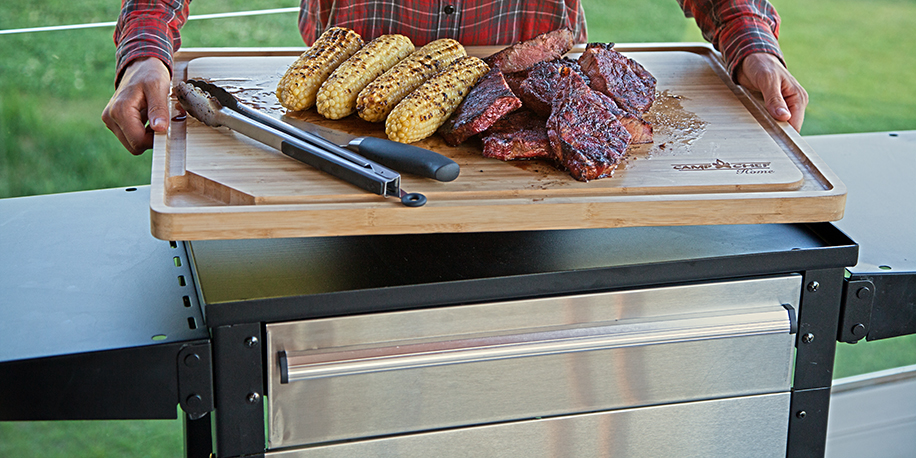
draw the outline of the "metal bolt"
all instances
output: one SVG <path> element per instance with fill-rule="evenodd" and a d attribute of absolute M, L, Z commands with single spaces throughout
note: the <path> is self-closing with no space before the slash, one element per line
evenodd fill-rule
<path fill-rule="evenodd" d="M 260 394 L 256 392 L 252 392 L 247 395 L 246 399 L 249 404 L 255 404 L 259 402 L 260 398 Z"/>
<path fill-rule="evenodd" d="M 202 399 L 200 395 L 196 394 L 192 394 L 186 398 L 186 404 L 189 408 L 194 409 L 199 408 L 202 404 Z"/>
<path fill-rule="evenodd" d="M 796 413 L 796 417 L 800 419 L 802 419 L 806 417 L 806 411 L 802 410 Z"/>
<path fill-rule="evenodd" d="M 813 333 L 807 333 L 802 336 L 802 342 L 806 344 L 812 343 L 815 337 Z"/>
<path fill-rule="evenodd" d="M 815 292 L 817 291 L 819 287 L 819 283 L 816 281 L 811 281 L 807 286 L 807 290 L 811 292 Z"/>
<path fill-rule="evenodd" d="M 865 325 L 861 323 L 858 323 L 852 327 L 851 332 L 855 337 L 864 337 L 866 333 L 866 329 Z"/>
<path fill-rule="evenodd" d="M 255 336 L 251 336 L 245 339 L 245 345 L 250 348 L 252 348 L 258 345 L 259 341 L 257 337 Z"/>
<path fill-rule="evenodd" d="M 870 288 L 866 287 L 862 287 L 857 290 L 856 295 L 859 299 L 864 299 L 868 298 L 871 294 L 871 292 Z"/>
<path fill-rule="evenodd" d="M 193 354 L 188 354 L 184 359 L 184 364 L 188 367 L 195 367 L 199 365 L 201 360 L 199 355 L 195 353 L 191 353 Z"/>

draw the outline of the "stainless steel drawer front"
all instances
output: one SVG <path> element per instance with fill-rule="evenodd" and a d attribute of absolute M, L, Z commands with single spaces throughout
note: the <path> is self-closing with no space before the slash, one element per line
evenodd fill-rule
<path fill-rule="evenodd" d="M 611 323 L 598 323 L 593 326 L 537 330 L 526 333 L 502 335 L 487 335 L 451 340 L 422 343 L 408 343 L 371 348 L 334 351 L 318 350 L 298 352 L 280 351 L 281 382 L 285 383 L 319 378 L 395 370 L 548 355 L 643 345 L 651 345 L 717 338 L 746 336 L 790 332 L 789 312 L 784 308 L 770 306 L 713 315 L 707 314 L 674 320 L 629 320 L 634 322 L 625 324 Z"/>
<path fill-rule="evenodd" d="M 787 393 L 772 394 L 631 409 L 448 430 L 303 448 L 265 454 L 269 458 L 341 458 L 364 457 L 382 458 L 477 457 L 521 458 L 650 458 L 670 457 L 685 458 L 736 457 L 785 458 L 788 429 L 787 414 L 791 395 Z"/>
<path fill-rule="evenodd" d="M 268 325 L 269 439 L 271 448 L 313 444 L 341 440 L 693 400 L 788 391 L 793 342 L 787 305 L 797 309 L 801 285 L 800 275 L 783 277 L 432 309 Z"/>

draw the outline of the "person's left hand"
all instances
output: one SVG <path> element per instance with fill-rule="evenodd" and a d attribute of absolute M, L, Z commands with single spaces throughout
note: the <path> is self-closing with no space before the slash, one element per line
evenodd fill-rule
<path fill-rule="evenodd" d="M 790 73 L 776 56 L 766 53 L 754 53 L 747 56 L 739 66 L 737 76 L 738 83 L 747 88 L 761 93 L 768 111 L 774 118 L 780 121 L 788 121 L 796 130 L 800 132 L 804 119 L 805 110 L 808 103 L 808 95 L 806 91 Z"/>

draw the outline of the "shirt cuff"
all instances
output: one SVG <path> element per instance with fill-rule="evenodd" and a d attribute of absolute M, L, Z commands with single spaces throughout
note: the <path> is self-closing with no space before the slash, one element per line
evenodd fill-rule
<path fill-rule="evenodd" d="M 150 57 L 158 58 L 165 64 L 171 75 L 173 66 L 172 56 L 180 44 L 180 38 L 176 37 L 174 41 L 170 39 L 169 25 L 163 21 L 149 20 L 143 21 L 124 21 L 125 25 L 117 29 L 115 34 L 116 50 L 116 69 L 115 88 L 119 84 L 125 70 L 134 60 Z"/>
<path fill-rule="evenodd" d="M 726 62 L 726 67 L 733 80 L 737 80 L 736 70 L 745 57 L 753 53 L 764 52 L 776 56 L 786 66 L 776 36 L 765 21 L 758 19 L 750 20 L 746 19 L 733 21 L 722 29 L 718 36 L 719 47 Z"/>

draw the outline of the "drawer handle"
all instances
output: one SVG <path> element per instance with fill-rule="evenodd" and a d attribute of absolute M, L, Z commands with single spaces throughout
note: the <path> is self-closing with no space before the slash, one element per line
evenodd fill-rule
<path fill-rule="evenodd" d="M 423 342 L 410 341 L 395 345 L 388 343 L 382 347 L 339 348 L 289 352 L 284 350 L 278 352 L 281 383 L 330 377 L 415 368 L 609 349 L 614 348 L 780 333 L 792 334 L 796 331 L 795 310 L 790 306 L 782 305 L 741 310 L 735 313 L 695 316 L 673 320 L 645 320 L 631 323 L 617 322 L 586 326 L 531 330 L 519 333 L 481 336 Z"/>

